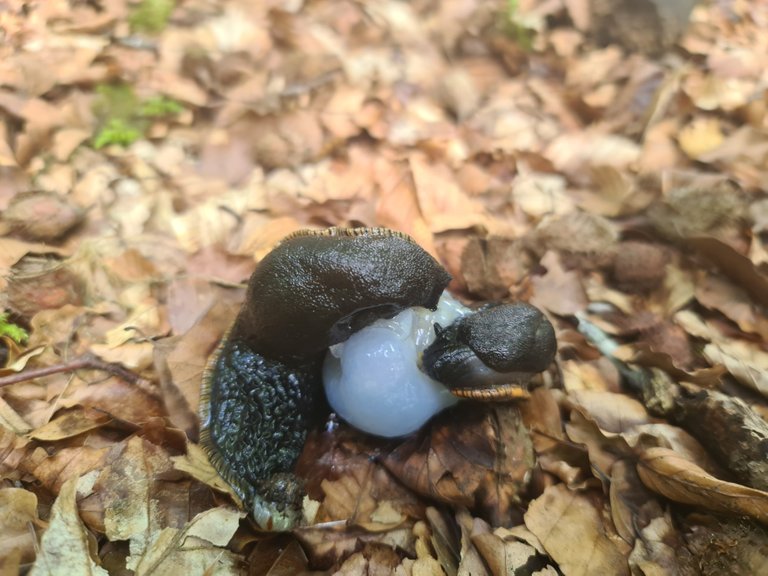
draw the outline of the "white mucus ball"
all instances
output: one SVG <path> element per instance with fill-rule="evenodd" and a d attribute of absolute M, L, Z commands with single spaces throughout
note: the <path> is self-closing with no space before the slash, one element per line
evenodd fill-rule
<path fill-rule="evenodd" d="M 347 340 L 330 348 L 323 365 L 323 379 L 326 395 L 333 410 L 342 418 L 360 430 L 379 436 L 392 437 L 407 435 L 417 430 L 436 413 L 458 401 L 445 387 L 422 372 L 418 366 L 422 351 L 435 339 L 433 325 L 437 323 L 446 326 L 460 316 L 467 314 L 470 310 L 444 291 L 436 311 L 420 308 L 410 308 L 390 319 L 380 320 L 355 333 Z"/>

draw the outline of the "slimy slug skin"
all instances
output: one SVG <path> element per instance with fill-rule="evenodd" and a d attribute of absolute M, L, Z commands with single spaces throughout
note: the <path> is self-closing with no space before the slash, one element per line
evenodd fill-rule
<path fill-rule="evenodd" d="M 323 391 L 323 364 L 342 379 L 344 404 L 339 415 L 355 424 L 368 421 L 365 410 L 382 398 L 403 409 L 413 404 L 412 419 L 402 426 L 403 417 L 390 418 L 401 427 L 393 429 L 385 420 L 367 431 L 388 437 L 411 433 L 440 409 L 455 402 L 442 383 L 458 396 L 491 399 L 501 396 L 482 391 L 507 386 L 517 390 L 527 375 L 544 369 L 552 360 L 555 348 L 554 331 L 544 316 L 531 306 L 493 313 L 473 312 L 443 293 L 451 278 L 444 268 L 408 236 L 383 228 L 332 228 L 321 231 L 302 231 L 289 236 L 261 260 L 250 279 L 246 299 L 229 332 L 210 359 L 204 373 L 200 400 L 201 442 L 215 468 L 250 508 L 258 525 L 265 530 L 286 531 L 300 524 L 304 487 L 292 471 L 309 432 L 328 412 Z M 365 393 L 364 377 L 384 374 L 369 387 L 374 396 Z M 326 381 L 330 403 L 337 402 Z M 475 393 L 463 395 L 464 383 Z M 509 337 L 509 329 L 526 333 Z M 390 357 L 399 364 L 387 365 Z"/>
<path fill-rule="evenodd" d="M 546 369 L 553 360 L 556 352 L 556 340 L 553 327 L 541 311 L 530 304 L 520 302 L 486 307 L 473 314 L 462 317 L 446 328 L 436 327 L 437 334 L 434 341 L 424 352 L 423 365 L 426 372 L 433 378 L 448 387 L 452 393 L 460 397 L 485 401 L 506 400 L 524 395 L 527 382 L 537 373 Z"/>

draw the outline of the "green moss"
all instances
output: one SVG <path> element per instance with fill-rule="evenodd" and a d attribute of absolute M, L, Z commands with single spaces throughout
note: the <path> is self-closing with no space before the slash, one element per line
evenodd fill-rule
<path fill-rule="evenodd" d="M 175 0 L 142 0 L 131 13 L 128 19 L 131 29 L 135 32 L 141 32 L 151 34 L 156 34 L 162 31 L 165 27 L 175 6 Z"/>
<path fill-rule="evenodd" d="M 0 313 L 0 336 L 7 336 L 18 344 L 22 344 L 28 340 L 28 334 L 24 329 L 9 321 L 7 313 Z"/>
<path fill-rule="evenodd" d="M 183 106 L 177 101 L 161 95 L 149 99 L 143 102 L 140 107 L 140 115 L 147 118 L 161 118 L 176 115 L 180 113 L 184 110 Z"/>
<path fill-rule="evenodd" d="M 501 26 L 503 33 L 515 40 L 522 49 L 526 52 L 530 52 L 533 48 L 533 42 L 535 34 L 534 30 L 525 25 L 518 12 L 519 8 L 519 0 L 507 0 L 505 13 Z"/>
<path fill-rule="evenodd" d="M 109 120 L 106 124 L 93 139 L 93 144 L 94 148 L 99 149 L 106 146 L 115 144 L 124 146 L 128 146 L 137 140 L 142 137 L 143 133 L 140 129 L 127 123 L 124 119 L 114 118 Z"/>
<path fill-rule="evenodd" d="M 127 146 L 143 137 L 151 119 L 165 118 L 178 114 L 184 110 L 183 106 L 177 101 L 162 95 L 153 96 L 143 101 L 136 95 L 131 86 L 124 84 L 106 84 L 95 87 L 97 96 L 93 104 L 93 111 L 99 121 L 100 128 L 92 140 L 93 147 L 97 149 L 111 145 L 118 145 Z"/>

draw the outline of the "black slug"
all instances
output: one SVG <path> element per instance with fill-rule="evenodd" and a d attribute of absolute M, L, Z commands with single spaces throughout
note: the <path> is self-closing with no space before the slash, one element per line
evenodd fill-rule
<path fill-rule="evenodd" d="M 302 483 L 292 472 L 308 432 L 327 412 L 321 380 L 323 359 L 328 347 L 341 343 L 378 319 L 390 318 L 406 308 L 419 307 L 434 310 L 451 277 L 442 266 L 408 236 L 383 228 L 331 228 L 324 231 L 301 231 L 286 238 L 260 262 L 250 279 L 245 302 L 226 337 L 210 359 L 204 375 L 200 401 L 201 443 L 216 469 L 250 508 L 257 523 L 265 530 L 289 530 L 300 521 L 304 491 Z M 543 370 L 553 359 L 555 348 L 554 330 L 543 315 L 529 305 L 503 305 L 469 315 L 438 331 L 437 341 L 423 354 L 424 371 L 446 384 L 459 396 L 489 399 L 515 395 L 487 390 L 504 390 L 522 383 L 526 374 Z"/>

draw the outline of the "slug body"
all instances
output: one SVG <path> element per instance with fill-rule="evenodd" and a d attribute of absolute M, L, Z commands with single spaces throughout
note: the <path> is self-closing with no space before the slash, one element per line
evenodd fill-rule
<path fill-rule="evenodd" d="M 289 530 L 301 520 L 303 484 L 292 472 L 309 430 L 327 413 L 323 390 L 323 372 L 330 402 L 343 418 L 374 434 L 394 436 L 410 433 L 436 412 L 455 402 L 455 395 L 487 400 L 508 397 L 534 372 L 541 371 L 552 361 L 555 349 L 554 331 L 545 317 L 530 305 L 503 305 L 474 312 L 442 294 L 451 278 L 439 263 L 405 235 L 382 228 L 330 229 L 321 232 L 305 231 L 287 237 L 259 263 L 249 282 L 246 299 L 231 329 L 206 367 L 201 395 L 201 442 L 216 469 L 251 508 L 256 522 L 266 530 Z M 373 425 L 374 417 L 391 410 L 388 423 Z"/>
<path fill-rule="evenodd" d="M 260 262 L 250 279 L 245 302 L 226 338 L 210 361 L 204 375 L 201 399 L 201 442 L 217 470 L 245 502 L 252 505 L 255 519 L 264 530 L 287 530 L 298 522 L 301 512 L 302 484 L 291 472 L 300 453 L 308 430 L 323 416 L 324 401 L 321 380 L 321 365 L 326 349 L 379 318 L 391 316 L 410 306 L 434 308 L 450 277 L 440 264 L 408 237 L 386 229 L 331 229 L 321 233 L 305 232 L 288 237 Z"/>

